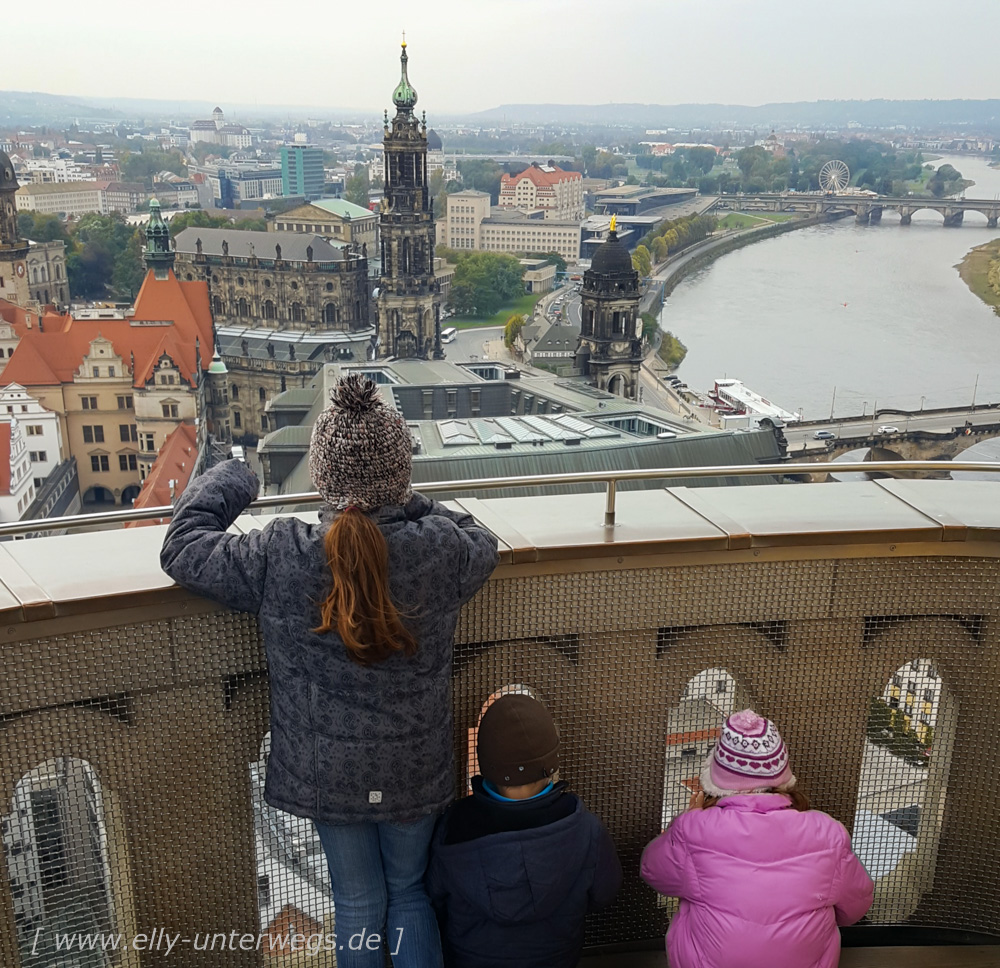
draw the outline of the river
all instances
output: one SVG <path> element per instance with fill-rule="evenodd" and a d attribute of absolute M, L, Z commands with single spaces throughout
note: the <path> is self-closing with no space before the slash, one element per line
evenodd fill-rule
<path fill-rule="evenodd" d="M 786 410 L 801 411 L 805 419 L 871 413 L 874 406 L 912 408 L 1000 402 L 1000 318 L 966 287 L 955 267 L 972 247 L 1000 236 L 978 213 L 966 213 L 963 227 L 944 229 L 941 215 L 928 211 L 915 214 L 910 227 L 900 227 L 897 214 L 886 210 L 880 225 L 857 226 L 852 218 L 799 230 L 729 253 L 681 282 L 665 303 L 660 325 L 676 334 L 689 350 L 678 373 L 692 389 L 709 390 L 717 377 L 736 377 Z M 980 157 L 945 156 L 934 164 L 949 162 L 975 183 L 966 196 L 991 199 L 1000 195 L 1000 173 Z"/>

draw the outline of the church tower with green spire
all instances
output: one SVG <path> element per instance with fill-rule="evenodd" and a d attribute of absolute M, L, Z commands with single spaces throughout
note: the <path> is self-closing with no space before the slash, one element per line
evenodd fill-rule
<path fill-rule="evenodd" d="M 168 278 L 168 272 L 174 268 L 175 253 L 171 246 L 170 233 L 166 222 L 163 218 L 158 200 L 154 198 L 149 201 L 149 221 L 146 228 L 146 244 L 143 255 L 145 267 L 154 271 L 154 277 L 159 280 Z"/>
<path fill-rule="evenodd" d="M 392 96 L 397 111 L 391 122 L 386 113 L 384 143 L 385 165 L 385 186 L 380 221 L 381 247 L 381 275 L 377 309 L 380 338 L 380 355 L 401 358 L 442 359 L 440 315 L 441 309 L 440 287 L 434 275 L 434 254 L 435 232 L 431 202 L 428 190 L 426 120 L 416 118 L 414 111 L 418 96 L 407 75 L 408 57 L 404 38 L 401 56 L 401 79 Z"/>

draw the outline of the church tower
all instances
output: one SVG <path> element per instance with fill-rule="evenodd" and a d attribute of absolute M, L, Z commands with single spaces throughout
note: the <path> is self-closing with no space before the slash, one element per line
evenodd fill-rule
<path fill-rule="evenodd" d="M 10 157 L 0 150 L 0 297 L 26 308 L 31 302 L 26 260 L 29 249 L 29 242 L 19 237 L 15 194 L 19 187 Z"/>
<path fill-rule="evenodd" d="M 401 57 L 401 79 L 392 96 L 397 111 L 391 123 L 386 112 L 384 144 L 385 166 L 385 186 L 380 222 L 381 248 L 381 275 L 377 308 L 380 337 L 380 355 L 402 358 L 443 359 L 440 331 L 441 290 L 434 274 L 435 229 L 428 191 L 426 118 L 418 120 L 413 111 L 418 97 L 407 76 L 408 57 L 404 38 Z"/>
<path fill-rule="evenodd" d="M 583 357 L 585 370 L 594 386 L 631 400 L 637 399 L 640 366 L 642 362 L 641 321 L 638 310 L 640 300 L 639 277 L 626 247 L 618 238 L 613 216 L 608 238 L 595 252 L 590 268 L 584 273 L 581 308 L 582 324 L 578 354 Z"/>
<path fill-rule="evenodd" d="M 157 199 L 153 198 L 149 203 L 149 221 L 146 228 L 146 244 L 143 254 L 145 269 L 154 271 L 154 279 L 167 280 L 169 271 L 174 269 L 175 252 L 171 246 L 169 229 L 161 213 L 161 208 Z"/>

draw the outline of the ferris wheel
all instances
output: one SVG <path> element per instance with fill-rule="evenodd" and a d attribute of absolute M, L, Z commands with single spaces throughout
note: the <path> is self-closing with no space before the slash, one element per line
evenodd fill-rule
<path fill-rule="evenodd" d="M 828 193 L 838 193 L 846 189 L 850 182 L 850 170 L 845 162 L 838 160 L 832 160 L 824 164 L 819 173 L 819 183 L 822 190 Z"/>

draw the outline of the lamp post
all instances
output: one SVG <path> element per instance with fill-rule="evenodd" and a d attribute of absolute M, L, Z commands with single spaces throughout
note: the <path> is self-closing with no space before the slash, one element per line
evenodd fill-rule
<path fill-rule="evenodd" d="M 920 412 L 922 413 L 924 406 L 925 398 L 926 397 L 922 395 L 920 398 Z"/>

